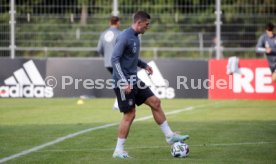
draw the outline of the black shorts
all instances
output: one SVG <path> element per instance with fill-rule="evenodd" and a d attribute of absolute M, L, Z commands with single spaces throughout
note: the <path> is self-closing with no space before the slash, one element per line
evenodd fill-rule
<path fill-rule="evenodd" d="M 276 56 L 272 55 L 267 55 L 267 59 L 269 64 L 270 69 L 272 73 L 276 71 Z"/>
<path fill-rule="evenodd" d="M 133 86 L 132 90 L 129 94 L 125 94 L 124 90 L 119 88 L 118 87 L 114 88 L 115 94 L 116 94 L 119 107 L 120 111 L 124 113 L 135 107 L 135 105 L 139 105 L 138 106 L 144 103 L 147 99 L 148 98 L 154 95 L 153 93 L 148 86 L 146 86 L 144 82 L 140 81 L 138 81 L 138 83 Z"/>

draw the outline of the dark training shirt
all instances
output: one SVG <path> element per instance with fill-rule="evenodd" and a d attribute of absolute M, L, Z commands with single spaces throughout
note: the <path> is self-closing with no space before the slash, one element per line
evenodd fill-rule
<path fill-rule="evenodd" d="M 137 66 L 142 68 L 146 68 L 147 64 L 141 60 L 139 58 L 140 45 L 140 41 L 138 35 L 137 31 L 136 33 L 131 27 L 121 32 L 117 38 L 113 53 L 111 58 L 113 70 L 113 78 L 115 81 L 115 85 L 117 88 L 118 81 L 123 82 L 128 82 L 128 84 L 136 84 L 138 80 L 137 73 Z M 129 82 L 131 78 L 132 82 Z"/>

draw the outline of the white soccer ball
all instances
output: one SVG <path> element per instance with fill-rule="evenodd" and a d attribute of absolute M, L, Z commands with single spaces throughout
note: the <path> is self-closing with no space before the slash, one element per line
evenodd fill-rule
<path fill-rule="evenodd" d="M 186 142 L 180 141 L 175 143 L 171 146 L 171 155 L 174 157 L 184 158 L 188 156 L 189 154 L 189 148 L 188 144 L 184 143 Z"/>

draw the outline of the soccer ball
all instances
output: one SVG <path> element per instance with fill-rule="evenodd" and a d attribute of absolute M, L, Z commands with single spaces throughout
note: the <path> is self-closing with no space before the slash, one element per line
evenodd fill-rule
<path fill-rule="evenodd" d="M 181 141 L 174 143 L 171 147 L 171 155 L 174 157 L 184 158 L 188 156 L 189 152 L 189 147 L 185 142 Z"/>

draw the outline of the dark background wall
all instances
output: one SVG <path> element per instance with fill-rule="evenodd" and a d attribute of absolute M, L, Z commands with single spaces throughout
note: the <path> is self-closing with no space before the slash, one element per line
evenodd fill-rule
<path fill-rule="evenodd" d="M 11 76 L 13 76 L 13 73 L 17 70 L 21 68 L 23 68 L 23 64 L 30 60 L 31 59 L 11 59 L 5 58 L 7 59 L 1 59 L 0 62 L 0 86 L 4 85 L 4 80 L 10 77 Z M 32 59 L 34 63 L 39 71 L 43 79 L 45 78 L 46 72 L 46 64 L 47 60 L 43 59 Z"/>
<path fill-rule="evenodd" d="M 191 79 L 195 79 L 196 82 L 198 78 L 199 79 L 208 79 L 208 61 L 206 60 L 190 60 L 184 59 L 186 60 L 176 59 L 159 59 L 155 61 L 158 67 L 164 78 L 168 80 L 170 83 L 170 87 L 173 87 L 175 90 L 176 98 L 208 98 L 208 90 L 203 88 L 203 86 L 202 89 L 192 89 L 191 86 Z M 187 85 L 190 89 L 186 89 L 183 87 L 177 90 L 177 76 L 183 76 L 187 77 L 188 81 L 187 80 Z"/>
<path fill-rule="evenodd" d="M 57 84 L 54 90 L 54 97 L 77 97 L 81 96 L 94 97 L 115 97 L 112 89 L 85 89 L 82 84 L 83 80 L 90 79 L 94 81 L 97 79 L 107 79 L 111 78 L 110 73 L 104 68 L 102 59 L 98 58 L 51 58 L 42 60 L 30 59 L 33 60 L 40 73 L 43 78 L 50 76 L 54 76 L 57 80 Z M 195 85 L 197 85 L 197 80 L 199 79 L 203 80 L 208 78 L 208 61 L 206 60 L 168 59 L 156 59 L 155 62 L 161 73 L 163 77 L 169 81 L 169 87 L 174 88 L 175 92 L 175 98 L 208 98 L 208 90 L 202 87 L 201 89 L 195 89 L 191 88 L 191 79 L 195 79 Z M 2 59 L 0 62 L 0 82 L 1 86 L 4 85 L 4 80 L 13 75 L 13 72 L 20 68 L 22 68 L 24 63 L 30 60 L 28 59 Z M 73 85 L 67 86 L 62 90 L 62 76 L 71 76 L 73 80 L 81 79 L 78 85 L 74 81 Z M 188 79 L 187 83 L 188 89 L 181 87 L 181 89 L 177 89 L 177 76 L 184 76 Z"/>

